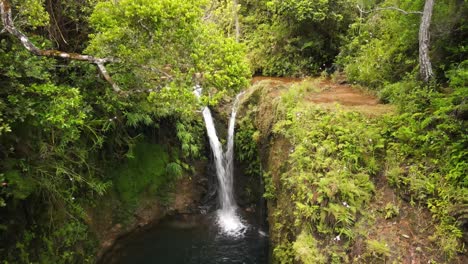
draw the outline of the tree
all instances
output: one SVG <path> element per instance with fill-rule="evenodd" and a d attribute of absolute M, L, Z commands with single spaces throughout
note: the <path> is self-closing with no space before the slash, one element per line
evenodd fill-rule
<path fill-rule="evenodd" d="M 429 30 L 431 23 L 431 19 L 433 10 L 434 2 L 436 0 L 426 0 L 422 17 L 420 25 L 419 34 L 419 57 L 420 71 L 421 79 L 426 83 L 433 77 L 433 73 L 432 66 L 429 54 L 430 44 L 430 34 Z"/>
<path fill-rule="evenodd" d="M 116 2 L 112 1 L 103 1 L 97 4 L 94 12 L 90 19 L 91 25 L 99 32 L 92 35 L 89 47 L 84 51 L 97 55 L 93 56 L 74 53 L 69 53 L 57 50 L 43 50 L 39 48 L 22 32 L 14 25 L 10 0 L 0 0 L 0 6 L 1 16 L 5 31 L 18 39 L 27 50 L 36 55 L 89 62 L 95 64 L 106 81 L 110 83 L 115 92 L 125 94 L 129 92 L 158 91 L 170 82 L 184 83 L 191 87 L 192 76 L 195 72 L 204 71 L 204 84 L 208 86 L 212 85 L 221 90 L 238 89 L 247 84 L 246 78 L 248 70 L 244 63 L 242 56 L 242 47 L 235 45 L 231 45 L 227 39 L 223 40 L 222 34 L 213 29 L 206 29 L 212 26 L 209 22 L 201 23 L 203 1 L 180 1 L 172 0 L 152 1 L 144 0 L 140 2 L 125 0 Z M 121 67 L 110 67 L 119 70 L 113 70 L 113 78 L 104 64 L 115 63 Z M 236 36 L 238 40 L 239 32 L 238 19 L 236 15 Z M 204 60 L 214 54 L 218 59 L 215 61 Z M 212 38 L 206 38 L 202 34 L 210 34 Z M 206 47 L 211 47 L 211 52 L 206 51 Z M 220 58 L 224 58 L 224 63 L 219 63 Z M 124 93 L 120 85 L 126 86 Z M 227 67 L 236 71 L 226 71 Z M 212 46 L 215 42 L 220 46 Z"/>
<path fill-rule="evenodd" d="M 235 29 L 235 37 L 237 42 L 239 42 L 240 36 L 240 26 L 239 22 L 238 5 L 238 0 L 233 0 L 233 6 Z"/>
<path fill-rule="evenodd" d="M 419 54 L 420 76 L 423 81 L 427 83 L 433 76 L 432 66 L 429 54 L 430 46 L 430 28 L 433 9 L 434 4 L 435 0 L 425 0 L 425 3 L 423 12 L 417 11 L 407 11 L 393 6 L 380 8 L 376 8 L 370 11 L 364 11 L 358 4 L 358 8 L 361 13 L 369 13 L 373 11 L 388 10 L 392 10 L 400 12 L 406 15 L 411 14 L 418 14 L 422 15 L 419 30 Z"/>
<path fill-rule="evenodd" d="M 84 61 L 96 64 L 99 70 L 102 75 L 111 85 L 114 91 L 119 93 L 121 90 L 119 86 L 112 79 L 104 65 L 109 62 L 116 61 L 112 58 L 101 58 L 85 55 L 74 53 L 69 53 L 56 50 L 44 50 L 40 49 L 33 43 L 30 40 L 25 34 L 16 28 L 14 23 L 13 18 L 11 7 L 11 3 L 7 0 L 0 0 L 0 9 L 1 19 L 3 23 L 4 30 L 20 40 L 22 44 L 27 50 L 36 55 L 41 56 L 50 57 L 54 57 L 73 60 Z"/>

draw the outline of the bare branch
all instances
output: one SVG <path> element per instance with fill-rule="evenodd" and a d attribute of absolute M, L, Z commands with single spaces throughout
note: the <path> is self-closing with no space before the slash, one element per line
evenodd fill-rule
<path fill-rule="evenodd" d="M 148 70 L 152 72 L 156 72 L 165 76 L 161 77 L 162 78 L 171 81 L 175 78 L 174 77 L 165 71 L 160 69 L 149 66 L 139 66 L 146 70 Z"/>
<path fill-rule="evenodd" d="M 8 0 L 0 0 L 0 5 L 1 19 L 3 23 L 4 27 L 3 31 L 7 32 L 14 36 L 21 41 L 22 45 L 29 51 L 37 56 L 54 57 L 72 60 L 85 61 L 96 64 L 100 72 L 106 81 L 110 83 L 114 91 L 120 94 L 122 91 L 118 85 L 114 82 L 104 66 L 105 63 L 112 62 L 117 62 L 117 60 L 113 58 L 99 58 L 88 55 L 86 55 L 75 53 L 69 53 L 56 50 L 41 50 L 31 42 L 27 36 L 15 27 L 12 17 L 11 5 Z"/>
<path fill-rule="evenodd" d="M 101 74 L 106 80 L 106 81 L 110 83 L 114 91 L 120 93 L 121 91 L 121 89 L 119 87 L 113 80 L 107 71 L 104 65 L 104 63 L 96 63 L 97 66 Z"/>
<path fill-rule="evenodd" d="M 362 15 L 362 13 L 366 13 L 365 14 L 371 13 L 377 11 L 391 10 L 400 12 L 406 15 L 412 14 L 416 14 L 421 15 L 424 13 L 420 11 L 408 11 L 401 9 L 397 7 L 392 6 L 388 7 L 382 7 L 384 8 L 378 7 L 377 8 L 367 11 L 363 10 L 358 4 L 357 7 Z"/>

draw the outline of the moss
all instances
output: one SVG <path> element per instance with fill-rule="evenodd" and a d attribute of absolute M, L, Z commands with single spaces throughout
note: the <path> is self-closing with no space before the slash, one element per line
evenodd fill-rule
<path fill-rule="evenodd" d="M 130 150 L 124 163 L 113 170 L 112 175 L 114 186 L 122 202 L 133 205 L 137 203 L 140 197 L 145 194 L 150 195 L 156 195 L 163 185 L 168 182 L 170 178 L 170 174 L 166 173 L 166 168 L 169 162 L 169 156 L 168 154 L 161 145 L 149 143 L 144 141 L 140 141 L 134 146 Z"/>
<path fill-rule="evenodd" d="M 295 253 L 296 259 L 300 261 L 305 264 L 327 263 L 327 259 L 322 255 L 318 249 L 318 243 L 316 239 L 312 235 L 305 231 L 302 231 L 300 235 L 298 236 L 296 241 L 293 244 L 293 248 Z"/>

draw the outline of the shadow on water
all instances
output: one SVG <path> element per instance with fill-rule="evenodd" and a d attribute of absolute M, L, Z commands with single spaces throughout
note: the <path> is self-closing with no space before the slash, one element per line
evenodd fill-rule
<path fill-rule="evenodd" d="M 118 242 L 112 251 L 99 263 L 106 264 L 206 264 L 228 263 L 251 264 L 265 264 L 269 263 L 268 237 L 258 228 L 259 224 L 253 214 L 243 216 L 247 221 L 249 228 L 243 237 L 235 238 L 220 234 L 219 229 L 216 225 L 216 213 L 204 215 L 179 215 L 167 217 L 156 225 L 136 233 Z"/>

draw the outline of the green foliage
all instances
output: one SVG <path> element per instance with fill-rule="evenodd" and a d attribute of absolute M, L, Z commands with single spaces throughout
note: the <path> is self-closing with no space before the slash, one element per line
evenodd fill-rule
<path fill-rule="evenodd" d="M 295 0 L 287 1 L 247 1 L 240 1 L 241 28 L 243 33 L 243 38 L 249 49 L 249 61 L 254 72 L 269 76 L 293 76 L 316 74 L 324 70 L 324 66 L 329 67 L 337 53 L 345 33 L 355 14 L 352 10 L 353 6 L 352 1 L 334 0 L 308 1 L 299 1 Z"/>
<path fill-rule="evenodd" d="M 11 2 L 19 8 L 18 12 L 20 16 L 19 20 L 26 24 L 25 26 L 28 26 L 34 29 L 38 27 L 44 26 L 48 25 L 50 18 L 44 7 L 45 0 L 15 0 Z"/>
<path fill-rule="evenodd" d="M 166 175 L 171 178 L 174 179 L 180 178 L 182 176 L 183 172 L 181 165 L 175 162 L 170 162 L 172 163 L 167 164 L 166 169 Z"/>
<path fill-rule="evenodd" d="M 49 234 L 40 234 L 40 231 L 34 225 L 31 230 L 26 230 L 22 235 L 22 236 L 14 246 L 14 250 L 10 254 L 9 259 L 1 263 L 38 263 L 42 264 L 53 263 L 62 264 L 79 262 L 80 263 L 92 263 L 93 258 L 81 250 L 76 250 L 75 245 L 77 244 L 81 244 L 83 248 L 95 247 L 97 245 L 88 236 L 86 225 L 80 221 L 72 220 L 56 229 Z M 34 245 L 36 240 L 40 240 L 44 246 L 39 252 L 39 256 L 35 256 L 36 252 L 29 250 L 34 247 Z"/>
<path fill-rule="evenodd" d="M 318 243 L 313 236 L 309 234 L 304 229 L 293 244 L 293 248 L 295 253 L 295 259 L 305 264 L 313 264 L 317 263 L 319 264 L 323 263 L 327 263 L 327 259 L 322 255 L 318 249 Z"/>
<path fill-rule="evenodd" d="M 239 12 L 240 6 L 234 7 L 234 1 L 230 0 L 213 0 L 209 2 L 211 6 L 208 10 L 210 13 L 210 18 L 209 20 L 213 22 L 216 26 L 225 32 L 228 37 L 235 37 L 235 19 L 234 21 L 235 12 Z"/>
<path fill-rule="evenodd" d="M 464 208 L 467 202 L 466 198 L 468 193 L 467 176 L 468 166 L 466 162 L 468 154 L 465 147 L 467 141 L 466 120 L 461 119 L 456 113 L 466 98 L 466 87 L 455 87 L 451 93 L 445 94 L 423 88 L 414 87 L 412 93 L 404 98 L 401 108 L 408 112 L 402 114 L 392 119 L 388 125 L 388 132 L 390 141 L 387 156 L 391 162 L 387 174 L 391 182 L 413 199 L 426 203 L 429 209 L 440 222 L 441 226 L 440 230 L 457 230 L 456 211 Z M 447 255 L 452 257 L 455 251 L 459 250 L 463 246 L 454 242 L 460 237 L 460 233 L 451 231 L 444 234 L 437 232 L 440 237 L 438 241 L 451 241 L 440 247 L 448 250 Z M 395 88 L 401 84 L 394 84 Z"/>
<path fill-rule="evenodd" d="M 37 263 L 40 258 L 47 263 L 68 263 L 93 258 L 88 254 L 79 254 L 75 248 L 79 243 L 82 249 L 89 252 L 95 250 L 95 245 L 87 245 L 88 228 L 83 223 L 85 216 L 83 205 L 88 197 L 103 194 L 111 184 L 97 175 L 92 157 L 93 152 L 102 146 L 105 120 L 92 112 L 97 101 L 95 96 L 91 101 L 85 86 L 74 86 L 74 76 L 83 84 L 94 76 L 95 70 L 85 77 L 75 74 L 68 78 L 58 78 L 62 72 L 56 69 L 57 60 L 33 55 L 16 40 L 5 34 L 0 36 L 0 84 L 3 88 L 0 92 L 0 157 L 0 172 L 3 184 L 0 191 L 0 202 L 7 215 L 0 220 L 0 226 L 7 226 L 0 242 L 3 249 L 0 258 L 13 263 Z M 47 23 L 48 16 L 41 4 L 45 1 L 31 1 L 13 1 L 15 11 L 19 11 L 17 26 L 26 30 L 43 26 Z M 64 238 L 54 232 L 66 228 L 69 222 L 77 225 L 68 239 L 76 239 L 73 243 L 61 246 Z M 29 38 L 41 48 L 52 48 L 51 42 L 45 38 L 31 33 Z M 101 89 L 94 81 L 90 83 L 93 89 Z"/>
<path fill-rule="evenodd" d="M 121 200 L 127 204 L 136 206 L 142 195 L 155 195 L 162 185 L 171 180 L 170 177 L 178 177 L 181 172 L 181 168 L 169 162 L 169 157 L 166 151 L 160 145 L 154 144 L 149 144 L 148 142 L 140 141 L 135 144 L 129 151 L 126 162 L 121 166 L 111 172 L 115 187 Z"/>
<path fill-rule="evenodd" d="M 271 176 L 271 173 L 265 172 L 263 173 L 264 187 L 265 188 L 263 196 L 265 199 L 269 199 L 271 200 L 276 198 L 278 194 L 276 188 L 276 187 Z"/>
<path fill-rule="evenodd" d="M 180 120 L 176 125 L 177 137 L 181 143 L 182 157 L 191 157 L 196 158 L 200 157 L 202 147 L 202 143 L 199 139 L 202 137 L 202 133 L 204 133 L 204 127 L 200 122 L 192 121 Z"/>
<path fill-rule="evenodd" d="M 468 60 L 464 60 L 464 61 L 457 65 L 457 64 L 452 65 L 452 67 L 448 70 L 446 74 L 449 81 L 450 87 L 456 88 L 460 88 L 467 87 L 468 85 Z"/>
<path fill-rule="evenodd" d="M 218 90 L 225 90 L 239 92 L 241 88 L 247 87 L 248 82 L 247 78 L 251 73 L 245 58 L 246 50 L 245 46 L 235 42 L 234 38 L 224 38 L 214 24 L 208 24 L 201 28 L 196 44 L 196 49 L 192 57 L 196 66 L 195 71 L 203 73 L 201 85 L 206 88 L 210 88 L 214 87 Z"/>
<path fill-rule="evenodd" d="M 381 260 L 385 260 L 385 258 L 390 256 L 390 250 L 386 243 L 376 240 L 368 240 L 367 243 L 367 254 L 369 254 L 373 257 Z"/>
<path fill-rule="evenodd" d="M 260 25 L 253 36 L 248 41 L 249 50 L 252 51 L 248 54 L 251 67 L 255 73 L 260 73 L 266 76 L 299 76 L 308 74 L 310 71 L 317 72 L 320 66 L 319 62 L 315 61 L 311 58 L 303 54 L 301 46 L 305 44 L 300 37 L 291 36 L 289 26 L 278 23 Z M 321 43 L 316 43 L 317 48 L 321 48 Z M 308 43 L 314 43 L 312 41 Z"/>
<path fill-rule="evenodd" d="M 355 236 L 353 227 L 371 198 L 374 189 L 371 178 L 386 168 L 385 176 L 403 195 L 427 205 L 438 223 L 433 239 L 446 254 L 447 261 L 463 249 L 461 224 L 467 221 L 467 99 L 466 23 L 467 1 L 436 1 L 431 29 L 431 57 L 437 77 L 430 86 L 416 82 L 419 16 L 392 11 L 379 11 L 357 17 L 355 1 L 333 0 L 308 1 L 298 0 L 241 0 L 237 11 L 231 1 L 219 0 L 213 13 L 207 12 L 208 0 L 150 0 L 90 0 L 70 1 L 12 0 L 15 23 L 40 48 L 58 48 L 79 53 L 87 44 L 86 53 L 98 56 L 117 58 L 118 62 L 106 65 L 113 78 L 123 89 L 135 91 L 127 97 L 114 95 L 101 78 L 96 78 L 96 67 L 90 64 L 35 56 L 25 49 L 18 40 L 6 33 L 0 35 L 0 197 L 2 239 L 0 257 L 9 263 L 92 263 L 92 253 L 96 246 L 86 224 L 86 208 L 107 191 L 113 183 L 127 211 L 144 195 L 160 195 L 165 184 L 181 176 L 190 160 L 201 156 L 203 127 L 196 113 L 201 105 L 191 92 L 197 83 L 204 87 L 203 104 L 215 105 L 222 96 L 238 91 L 247 85 L 248 67 L 245 61 L 246 53 L 254 72 L 269 75 L 304 75 L 318 72 L 331 65 L 336 54 L 341 51 L 338 62 L 347 74 L 350 81 L 367 85 L 378 91 L 382 101 L 398 104 L 401 114 L 377 121 L 344 111 L 331 112 L 298 103 L 305 94 L 315 89 L 313 85 L 296 85 L 274 102 L 279 104 L 263 123 L 253 121 L 256 114 L 269 109 L 259 109 L 252 103 L 249 116 L 240 121 L 238 158 L 249 164 L 247 172 L 253 175 L 263 174 L 266 189 L 265 197 L 285 208 L 274 216 L 274 227 L 280 234 L 273 254 L 280 263 L 307 262 L 345 262 L 344 253 Z M 274 122 L 274 135 L 285 138 L 292 144 L 285 166 L 281 167 L 280 181 L 261 169 L 257 148 Z M 169 140 L 170 152 L 157 144 L 144 144 L 135 140 L 136 135 L 154 132 L 164 139 L 167 126 L 175 129 Z M 221 29 L 232 35 L 232 13 L 239 12 L 243 45 L 225 37 Z M 367 246 L 370 255 L 382 259 L 389 253 L 380 241 L 370 241 Z M 316 234 L 330 240 L 337 236 L 342 238 L 343 246 L 321 249 Z M 398 7 L 412 11 L 421 11 L 424 1 L 398 1 Z M 366 1 L 365 9 L 395 5 L 395 0 Z M 128 158 L 115 172 L 103 173 L 104 169 L 121 160 L 126 153 Z M 152 89 L 151 94 L 137 93 L 139 89 Z M 297 236 L 306 224 L 313 227 Z M 394 215 L 395 208 L 390 206 L 386 211 Z M 252 100 L 260 100 L 262 95 L 257 93 Z M 290 203 L 282 203 L 285 193 Z"/>
<path fill-rule="evenodd" d="M 17 171 L 8 171 L 4 173 L 4 182 L 8 183 L 8 188 L 4 192 L 5 197 L 10 197 L 17 199 L 23 200 L 27 198 L 34 191 L 35 187 L 35 182 L 31 179 L 22 175 Z"/>
<path fill-rule="evenodd" d="M 247 115 L 239 121 L 239 128 L 235 134 L 236 150 L 236 157 L 239 161 L 244 162 L 247 166 L 245 173 L 253 177 L 258 177 L 256 176 L 262 175 L 262 173 L 258 151 L 258 138 L 255 136 L 258 135 L 258 131 L 256 131 L 251 116 Z"/>
<path fill-rule="evenodd" d="M 349 79 L 374 88 L 388 81 L 396 81 L 407 72 L 412 70 L 417 64 L 418 24 L 420 17 L 415 15 L 404 15 L 398 12 L 391 11 L 372 12 L 366 24 L 359 20 L 350 27 L 351 35 L 351 39 L 344 50 L 340 55 L 339 62 L 345 64 L 345 71 Z M 400 8 L 408 10 L 419 10 L 420 4 L 415 2 L 421 1 L 402 1 Z"/>
<path fill-rule="evenodd" d="M 420 15 L 412 14 L 407 15 L 393 10 L 382 10 L 372 12 L 355 21 L 349 28 L 348 37 L 348 42 L 343 48 L 338 58 L 338 62 L 344 69 L 350 81 L 359 83 L 378 90 L 388 83 L 393 83 L 404 79 L 407 74 L 416 75 L 418 68 L 418 34 L 420 19 Z M 465 1 L 439 1 L 435 4 L 431 30 L 432 37 L 431 58 L 438 79 L 445 81 L 444 73 L 451 65 L 460 63 L 466 56 L 466 49 L 461 48 L 467 44 L 466 38 L 461 37 L 466 35 L 466 14 L 468 7 Z M 403 0 L 398 2 L 398 8 L 409 11 L 422 11 L 424 1 Z M 395 6 L 395 1 L 387 0 L 364 6 L 364 9 L 368 10 L 378 7 L 384 8 L 390 6 Z M 460 36 L 459 32 L 464 32 Z"/>
<path fill-rule="evenodd" d="M 404 81 L 386 85 L 379 94 L 387 101 L 394 103 L 399 107 L 401 114 L 384 120 L 383 124 L 388 144 L 386 157 L 388 165 L 386 176 L 390 183 L 399 188 L 401 192 L 413 200 L 422 202 L 428 206 L 434 217 L 439 223 L 434 238 L 445 252 L 448 260 L 457 252 L 464 249 L 460 240 L 461 234 L 459 223 L 465 221 L 466 216 L 459 212 L 466 208 L 468 187 L 466 174 L 468 170 L 466 146 L 467 142 L 466 119 L 466 96 L 468 92 L 466 84 L 466 65 L 465 61 L 446 72 L 451 87 L 443 89 L 437 85 L 424 86 L 408 77 Z"/>
<path fill-rule="evenodd" d="M 280 149 L 288 153 L 288 158 L 273 166 L 279 171 L 264 173 L 265 197 L 275 204 L 274 231 L 279 237 L 275 239 L 274 257 L 280 263 L 292 263 L 294 257 L 304 263 L 339 263 L 345 260 L 345 251 L 349 241 L 355 238 L 353 227 L 370 201 L 374 191 L 374 186 L 370 177 L 378 174 L 383 167 L 381 161 L 384 154 L 385 141 L 378 126 L 378 122 L 357 113 L 337 109 L 333 112 L 303 101 L 304 95 L 318 91 L 317 83 L 308 80 L 298 84 L 292 85 L 276 100 L 272 102 L 268 99 L 252 95 L 248 99 L 256 102 L 248 112 L 262 119 L 273 120 L 272 130 L 262 131 L 262 121 L 255 121 L 257 128 L 264 134 L 255 136 L 255 126 L 247 130 L 253 131 L 246 138 L 262 138 L 272 131 L 275 138 L 285 138 L 292 146 L 288 149 Z M 312 234 L 320 234 L 321 240 L 330 241 L 337 237 L 347 243 L 339 249 L 335 248 L 320 248 Z M 297 228 L 310 225 L 311 230 L 306 234 L 296 234 Z M 242 123 L 241 129 L 246 129 L 253 118 L 247 115 L 247 123 Z M 273 183 L 272 173 L 280 174 L 280 182 Z M 266 117 L 265 111 L 270 111 L 274 118 Z M 288 245 L 293 242 L 293 253 Z"/>
<path fill-rule="evenodd" d="M 40 263 L 63 263 L 63 264 L 76 262 L 87 263 L 93 263 L 93 257 L 80 250 L 76 250 L 75 245 L 80 244 L 87 248 L 96 246 L 96 243 L 89 237 L 88 228 L 84 223 L 77 221 L 72 221 L 67 223 L 63 226 L 57 229 L 49 236 L 41 237 L 46 247 L 40 254 Z"/>
<path fill-rule="evenodd" d="M 300 22 L 310 20 L 318 22 L 324 21 L 327 17 L 333 17 L 338 20 L 344 19 L 341 14 L 335 13 L 335 10 L 331 10 L 329 9 L 335 5 L 342 5 L 344 1 L 336 1 L 322 0 L 313 2 L 309 1 L 297 0 L 289 0 L 283 1 L 275 0 L 267 3 L 268 7 L 274 10 L 278 13 L 294 21 L 294 20 Z"/>
<path fill-rule="evenodd" d="M 371 123 L 364 121 L 362 116 L 354 113 L 340 112 L 328 112 L 317 108 L 300 106 L 292 108 L 287 108 L 286 118 L 276 124 L 274 131 L 286 136 L 293 145 L 289 157 L 290 170 L 282 176 L 285 187 L 291 190 L 295 194 L 293 198 L 297 207 L 297 216 L 299 223 L 303 221 L 317 221 L 317 225 L 323 226 L 318 232 L 330 234 L 334 233 L 343 234 L 349 237 L 353 236 L 349 231 L 356 219 L 358 213 L 369 202 L 374 187 L 369 177 L 376 172 L 367 165 L 378 156 L 383 147 L 381 138 L 375 125 Z M 288 96 L 284 96 L 286 101 Z"/>
<path fill-rule="evenodd" d="M 87 52 L 100 56 L 118 58 L 121 62 L 118 67 L 110 67 L 113 76 L 116 81 L 128 89 L 153 89 L 157 87 L 167 89 L 165 92 L 183 94 L 191 91 L 196 82 L 200 82 L 206 89 L 215 88 L 219 90 L 238 90 L 247 84 L 246 77 L 249 71 L 244 61 L 242 47 L 231 39 L 225 38 L 211 23 L 202 23 L 202 5 L 206 2 L 197 0 L 189 1 L 166 0 L 162 1 L 143 0 L 139 1 L 125 0 L 120 2 L 106 1 L 98 3 L 90 19 L 91 24 L 98 33 L 93 34 Z M 196 73 L 203 73 L 203 78 L 193 79 Z"/>
<path fill-rule="evenodd" d="M 463 232 L 457 227 L 453 225 L 453 222 L 449 221 L 441 224 L 436 227 L 436 232 L 429 238 L 434 242 L 442 249 L 445 254 L 446 259 L 453 259 L 456 255 L 464 250 L 463 246 L 459 244 L 463 236 Z"/>
<path fill-rule="evenodd" d="M 280 244 L 276 245 L 274 249 L 273 250 L 273 255 L 276 262 L 276 263 L 281 264 L 286 264 L 291 263 L 294 261 L 295 253 L 293 248 L 293 244 L 288 242 L 287 242 Z"/>
<path fill-rule="evenodd" d="M 448 260 L 464 247 L 460 240 L 460 227 L 457 222 L 462 223 L 467 218 L 454 212 L 466 209 L 467 184 L 466 119 L 467 70 L 466 58 L 466 28 L 467 3 L 460 1 L 440 1 L 435 4 L 431 28 L 431 58 L 436 74 L 435 82 L 429 85 L 422 84 L 415 80 L 418 64 L 418 26 L 420 17 L 389 10 L 374 12 L 357 21 L 350 27 L 348 43 L 341 52 L 338 61 L 343 67 L 349 79 L 377 90 L 382 101 L 397 104 L 401 114 L 386 120 L 382 125 L 386 130 L 385 136 L 388 143 L 387 154 L 388 168 L 386 172 L 387 179 L 405 195 L 416 201 L 425 203 L 439 223 L 434 239 L 445 252 Z M 405 10 L 421 11 L 424 1 L 399 1 L 397 6 Z M 391 0 L 372 4 L 364 7 L 368 9 L 395 5 Z"/>
<path fill-rule="evenodd" d="M 400 213 L 399 208 L 398 206 L 392 203 L 387 203 L 387 204 L 384 209 L 385 213 L 385 219 L 390 219 L 399 216 Z"/>

